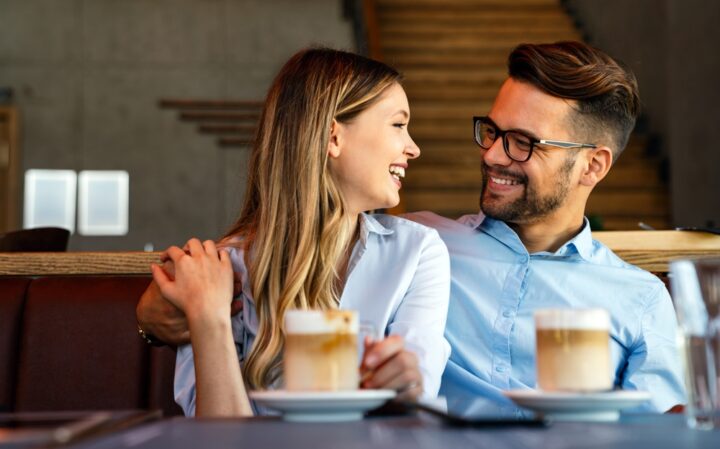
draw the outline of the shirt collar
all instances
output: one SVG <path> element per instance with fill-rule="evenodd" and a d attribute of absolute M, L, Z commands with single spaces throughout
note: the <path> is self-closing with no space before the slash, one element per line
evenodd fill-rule
<path fill-rule="evenodd" d="M 366 243 L 369 235 L 371 233 L 382 235 L 389 235 L 394 233 L 393 230 L 388 228 L 383 225 L 374 217 L 370 214 L 364 213 L 360 213 L 360 240 L 364 243 Z"/>
<path fill-rule="evenodd" d="M 590 260 L 594 246 L 591 231 L 589 220 L 584 216 L 583 222 L 583 226 L 580 232 L 574 237 L 562 246 L 555 254 L 560 255 L 572 254 L 573 252 L 579 254 L 583 259 Z"/>
<path fill-rule="evenodd" d="M 480 217 L 475 228 L 489 235 L 507 246 L 516 253 L 523 254 L 528 254 L 528 251 L 514 230 L 508 226 L 505 222 L 488 217 Z M 573 254 L 577 254 L 585 260 L 589 260 L 591 256 L 593 248 L 593 243 L 590 226 L 588 219 L 585 217 L 581 231 L 574 237 L 564 244 L 555 253 L 542 252 L 536 254 L 556 256 L 569 256 Z M 468 222 L 469 225 L 473 224 Z"/>

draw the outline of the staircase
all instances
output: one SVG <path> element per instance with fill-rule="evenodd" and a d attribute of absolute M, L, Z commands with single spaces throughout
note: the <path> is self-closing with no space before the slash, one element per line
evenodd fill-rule
<path fill-rule="evenodd" d="M 391 212 L 429 210 L 450 217 L 477 212 L 481 178 L 479 151 L 472 138 L 472 116 L 487 113 L 500 86 L 507 76 L 506 57 L 517 44 L 525 42 L 535 43 L 582 39 L 572 20 L 556 0 L 374 0 L 380 54 L 373 55 L 399 69 L 405 76 L 404 85 L 410 101 L 412 117 L 410 132 L 422 151 L 422 156 L 413 163 L 403 184 L 403 203 Z M 659 229 L 668 228 L 670 208 L 667 187 L 660 175 L 660 162 L 647 156 L 647 136 L 633 135 L 631 142 L 608 176 L 591 194 L 587 211 L 595 227 L 606 229 L 636 229 L 640 221 Z"/>

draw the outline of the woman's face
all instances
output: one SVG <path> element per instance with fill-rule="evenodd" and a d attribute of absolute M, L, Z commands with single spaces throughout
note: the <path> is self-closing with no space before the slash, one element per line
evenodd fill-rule
<path fill-rule="evenodd" d="M 410 115 L 407 97 L 402 87 L 396 83 L 386 89 L 375 103 L 348 123 L 334 122 L 329 149 L 330 169 L 346 200 L 349 212 L 358 213 L 369 210 L 396 206 L 399 202 L 399 189 L 410 159 L 416 159 L 421 152 L 408 133 L 408 126 Z"/>

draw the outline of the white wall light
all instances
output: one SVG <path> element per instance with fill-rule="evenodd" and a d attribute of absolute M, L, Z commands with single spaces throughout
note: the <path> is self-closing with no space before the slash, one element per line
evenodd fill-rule
<path fill-rule="evenodd" d="M 77 176 L 73 170 L 55 170 L 31 169 L 26 171 L 25 176 L 24 205 L 24 222 L 23 227 L 26 229 L 49 226 L 65 228 L 74 233 L 75 223 Z"/>
<path fill-rule="evenodd" d="M 78 197 L 78 230 L 81 235 L 126 235 L 128 231 L 129 199 L 129 174 L 125 171 L 94 171 L 89 170 L 80 172 L 78 179 L 79 188 Z"/>

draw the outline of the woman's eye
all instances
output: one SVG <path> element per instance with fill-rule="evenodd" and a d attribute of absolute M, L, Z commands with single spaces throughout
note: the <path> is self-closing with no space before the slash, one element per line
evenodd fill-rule
<path fill-rule="evenodd" d="M 405 128 L 407 125 L 407 123 L 395 123 L 393 126 L 397 127 L 401 129 Z"/>

